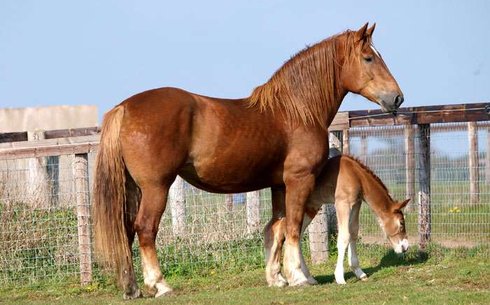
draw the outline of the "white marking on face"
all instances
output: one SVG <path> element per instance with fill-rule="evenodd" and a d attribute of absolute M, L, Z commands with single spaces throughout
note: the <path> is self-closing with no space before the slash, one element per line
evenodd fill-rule
<path fill-rule="evenodd" d="M 381 58 L 380 54 L 379 53 L 373 45 L 371 44 L 370 46 L 373 51 L 375 54 L 376 55 L 380 58 Z"/>
<path fill-rule="evenodd" d="M 407 251 L 409 246 L 409 243 L 407 239 L 403 239 L 401 242 L 402 248 L 405 251 Z"/>
<path fill-rule="evenodd" d="M 408 250 L 409 244 L 407 239 L 402 239 L 404 240 L 400 240 L 394 247 L 394 248 L 395 253 L 399 253 L 398 254 L 406 252 Z"/>

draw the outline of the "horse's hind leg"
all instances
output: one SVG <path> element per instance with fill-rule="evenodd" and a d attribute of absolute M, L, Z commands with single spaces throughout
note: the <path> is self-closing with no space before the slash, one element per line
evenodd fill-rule
<path fill-rule="evenodd" d="M 127 237 L 128 239 L 129 249 L 132 249 L 133 244 L 135 235 L 134 224 L 136 216 L 138 211 L 139 203 L 141 199 L 141 194 L 139 189 L 134 181 L 131 176 L 127 172 L 126 177 L 126 210 L 125 225 Z M 131 270 L 124 273 L 122 281 L 125 292 L 123 298 L 126 299 L 132 299 L 136 298 L 141 297 L 141 292 L 138 288 L 135 274 L 133 268 L 125 268 L 125 270 Z"/>
<path fill-rule="evenodd" d="M 367 280 L 367 276 L 359 266 L 359 258 L 358 260 L 356 245 L 358 237 L 359 227 L 359 214 L 361 203 L 359 200 L 352 208 L 349 224 L 349 229 L 350 237 L 348 251 L 348 258 L 349 266 L 356 276 L 358 278 L 362 280 Z"/>
<path fill-rule="evenodd" d="M 138 236 L 140 247 L 141 256 L 144 280 L 145 285 L 152 291 L 156 290 L 155 297 L 159 297 L 173 290 L 166 283 L 161 272 L 157 257 L 155 242 L 161 216 L 165 210 L 170 183 L 166 184 L 154 184 L 142 186 L 142 198 L 139 210 L 135 222 L 134 226 Z"/>
<path fill-rule="evenodd" d="M 282 248 L 285 237 L 285 231 L 286 227 L 284 215 L 284 188 L 272 188 L 272 196 L 273 214 L 271 219 L 266 226 L 264 230 L 265 240 L 264 238 L 266 271 L 266 279 L 269 285 L 272 286 L 282 287 L 287 285 L 287 282 L 281 274 L 281 269 L 280 260 L 282 252 Z"/>

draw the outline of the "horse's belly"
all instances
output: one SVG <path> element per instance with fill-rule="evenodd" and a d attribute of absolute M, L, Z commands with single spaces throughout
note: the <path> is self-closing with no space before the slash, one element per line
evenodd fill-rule
<path fill-rule="evenodd" d="M 214 164 L 214 166 L 196 166 L 192 163 L 188 163 L 179 171 L 179 175 L 185 180 L 196 187 L 210 192 L 221 193 L 236 193 L 252 191 L 283 183 L 282 182 L 279 174 L 275 174 L 276 170 L 268 171 L 268 174 L 262 174 L 263 170 L 247 168 L 227 168 L 220 164 Z"/>

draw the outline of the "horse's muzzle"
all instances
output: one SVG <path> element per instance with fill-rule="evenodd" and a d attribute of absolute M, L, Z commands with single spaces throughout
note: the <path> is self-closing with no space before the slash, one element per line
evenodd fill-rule
<path fill-rule="evenodd" d="M 383 111 L 388 113 L 392 113 L 396 115 L 398 109 L 404 101 L 404 96 L 401 94 L 396 93 L 394 94 L 387 94 L 380 96 L 380 100 L 381 100 L 380 104 L 382 108 Z"/>

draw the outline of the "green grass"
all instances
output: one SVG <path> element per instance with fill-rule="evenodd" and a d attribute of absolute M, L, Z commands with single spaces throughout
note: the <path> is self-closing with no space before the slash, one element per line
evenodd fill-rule
<path fill-rule="evenodd" d="M 333 272 L 336 257 L 332 256 L 326 264 L 311 267 L 312 273 L 321 284 L 317 286 L 292 288 L 268 288 L 265 282 L 263 268 L 253 268 L 241 272 L 226 270 L 213 270 L 185 276 L 170 276 L 166 279 L 174 288 L 174 293 L 161 299 L 154 299 L 148 296 L 131 302 L 133 304 L 291 304 L 391 304 L 395 303 L 412 304 L 487 304 L 490 297 L 490 262 L 487 254 L 488 248 L 483 247 L 470 250 L 460 249 L 450 250 L 435 246 L 430 246 L 427 255 L 421 255 L 413 249 L 403 258 L 398 257 L 391 251 L 379 246 L 360 246 L 361 265 L 370 278 L 367 282 L 359 282 L 350 272 L 346 274 L 347 285 L 341 286 L 334 283 Z M 20 288 L 13 286 L 0 288 L 0 301 L 9 304 L 129 304 L 122 300 L 121 293 L 106 281 L 100 279 L 93 284 L 82 288 L 73 279 L 62 284 L 45 284 Z"/>

